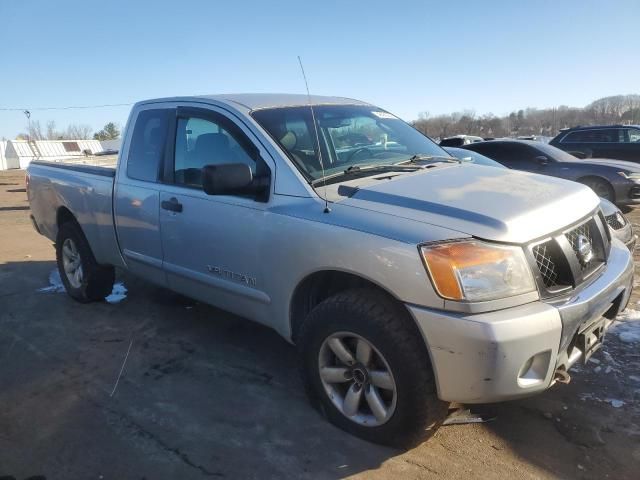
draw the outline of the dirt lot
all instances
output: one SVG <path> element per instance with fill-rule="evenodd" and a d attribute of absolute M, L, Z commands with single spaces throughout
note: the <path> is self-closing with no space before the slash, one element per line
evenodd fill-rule
<path fill-rule="evenodd" d="M 640 347 L 632 335 L 608 334 L 606 347 L 588 365 L 578 369 L 570 385 L 559 385 L 532 399 L 486 407 L 497 418 L 489 423 L 443 427 L 431 441 L 407 452 L 375 446 L 346 435 L 325 422 L 307 403 L 298 380 L 295 350 L 272 331 L 226 313 L 173 294 L 126 275 L 119 278 L 129 291 L 122 302 L 82 305 L 49 287 L 49 275 L 55 269 L 54 250 L 48 240 L 36 234 L 30 225 L 22 172 L 0 172 L 0 474 L 20 480 L 38 474 L 47 479 L 71 479 L 304 478 L 588 478 L 637 479 L 640 475 Z M 114 394 L 114 386 L 130 346 L 126 367 Z M 629 308 L 640 308 L 635 294 Z M 628 215 L 640 224 L 640 212 Z"/>

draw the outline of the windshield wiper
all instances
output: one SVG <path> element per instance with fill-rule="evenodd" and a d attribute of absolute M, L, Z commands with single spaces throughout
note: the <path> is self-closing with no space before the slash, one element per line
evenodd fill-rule
<path fill-rule="evenodd" d="M 397 164 L 387 164 L 351 165 L 343 171 L 327 175 L 314 180 L 311 183 L 312 187 L 338 177 L 356 175 L 362 173 L 376 173 L 381 172 L 404 171 L 412 172 L 422 168 L 422 167 L 415 165 L 404 165 L 395 163 Z"/>
<path fill-rule="evenodd" d="M 422 161 L 429 161 L 433 160 L 438 161 L 442 161 L 458 163 L 462 163 L 461 159 L 451 156 L 442 156 L 432 155 L 416 154 L 406 160 L 401 162 L 395 165 L 400 165 L 410 163 L 416 163 Z"/>

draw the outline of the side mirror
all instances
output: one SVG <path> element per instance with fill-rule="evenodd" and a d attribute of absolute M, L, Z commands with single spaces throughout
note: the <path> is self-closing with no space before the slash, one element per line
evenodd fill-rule
<path fill-rule="evenodd" d="M 264 202 L 268 201 L 270 189 L 270 172 L 267 166 L 261 160 L 257 162 L 257 174 L 254 178 L 251 168 L 247 164 L 241 163 L 233 163 L 213 165 L 207 165 L 202 168 L 202 187 L 205 193 L 209 195 L 253 195 L 256 201 Z"/>
<path fill-rule="evenodd" d="M 228 195 L 242 193 L 248 193 L 248 189 L 251 185 L 253 180 L 252 172 L 249 165 L 241 163 L 227 163 L 229 164 L 207 165 L 202 168 L 202 180 L 203 190 L 209 195 Z"/>
<path fill-rule="evenodd" d="M 541 156 L 537 156 L 535 157 L 535 161 L 542 166 L 545 166 L 549 164 L 549 160 L 546 156 L 542 155 Z"/>

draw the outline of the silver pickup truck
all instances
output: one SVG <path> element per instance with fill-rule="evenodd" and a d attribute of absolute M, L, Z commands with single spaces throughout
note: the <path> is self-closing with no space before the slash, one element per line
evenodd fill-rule
<path fill-rule="evenodd" d="M 633 264 L 629 250 L 609 232 L 597 198 L 589 188 L 560 179 L 460 162 L 413 128 L 381 108 L 352 99 L 290 95 L 246 94 L 157 99 L 137 103 L 131 111 L 116 169 L 33 162 L 27 171 L 28 193 L 35 229 L 55 242 L 59 271 L 69 295 L 82 302 L 101 300 L 111 291 L 115 268 L 123 269 L 157 284 L 269 326 L 298 347 L 305 388 L 314 404 L 333 424 L 371 441 L 406 446 L 431 435 L 445 418 L 449 402 L 482 403 L 514 399 L 542 392 L 557 381 L 566 381 L 569 367 L 598 350 L 610 321 L 627 305 L 633 282 Z"/>

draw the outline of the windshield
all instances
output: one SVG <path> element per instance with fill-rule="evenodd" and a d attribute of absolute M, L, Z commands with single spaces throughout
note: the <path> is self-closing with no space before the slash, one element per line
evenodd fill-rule
<path fill-rule="evenodd" d="M 325 177 L 343 171 L 354 165 L 360 167 L 392 164 L 406 161 L 415 156 L 451 156 L 428 138 L 403 121 L 389 113 L 372 106 L 332 105 L 319 105 L 313 107 L 315 116 Z M 318 153 L 318 144 L 312 120 L 311 110 L 308 106 L 298 107 L 274 108 L 255 111 L 251 114 L 259 124 L 266 130 L 310 181 L 317 180 L 323 176 Z"/>

